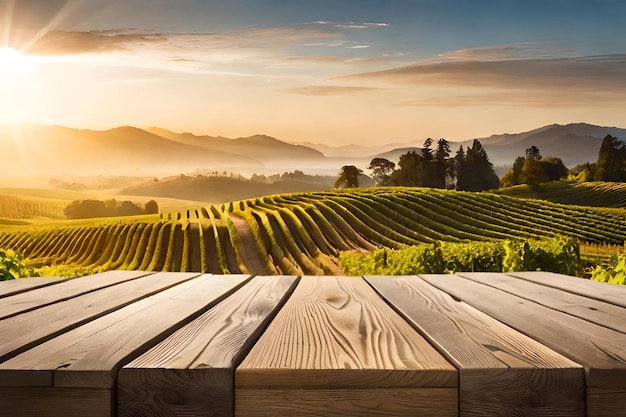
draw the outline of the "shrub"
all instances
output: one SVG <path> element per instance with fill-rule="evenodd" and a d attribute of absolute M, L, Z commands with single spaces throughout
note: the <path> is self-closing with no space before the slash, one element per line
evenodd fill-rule
<path fill-rule="evenodd" d="M 476 272 L 508 272 L 528 270 L 542 270 L 572 275 L 580 275 L 580 258 L 577 241 L 566 237 L 557 237 L 552 239 L 520 241 L 495 241 L 462 243 L 446 242 L 436 242 L 403 247 L 398 249 L 382 248 L 369 253 L 351 251 L 340 253 L 340 266 L 347 275 L 407 275 L 433 273 Z"/>
<path fill-rule="evenodd" d="M 11 280 L 20 278 L 24 278 L 36 275 L 33 270 L 29 268 L 21 255 L 10 249 L 6 250 L 0 248 L 0 281 Z"/>

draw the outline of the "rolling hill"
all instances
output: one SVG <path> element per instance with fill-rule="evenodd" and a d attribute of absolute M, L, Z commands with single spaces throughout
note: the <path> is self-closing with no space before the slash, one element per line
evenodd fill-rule
<path fill-rule="evenodd" d="M 611 127 L 596 126 L 584 123 L 575 123 L 564 125 L 553 124 L 526 132 L 511 134 L 500 134 L 478 139 L 486 150 L 490 160 L 495 166 L 505 166 L 510 167 L 517 156 L 524 156 L 526 149 L 534 145 L 538 147 L 543 157 L 552 156 L 561 158 L 566 166 L 570 168 L 583 163 L 596 161 L 602 140 L 608 133 L 626 141 L 626 129 Z M 374 154 L 368 158 L 381 157 L 397 162 L 401 154 L 414 150 L 419 151 L 422 144 L 417 144 L 412 147 L 406 146 Z M 473 139 L 460 142 L 451 142 L 452 151 L 455 152 L 459 145 L 466 147 L 471 146 Z"/>
<path fill-rule="evenodd" d="M 24 226 L 3 226 L 0 230 L 0 247 L 18 250 L 39 265 L 59 264 L 67 268 L 84 268 L 91 272 L 112 269 L 130 269 L 176 271 L 204 271 L 217 273 L 244 272 L 263 274 L 341 274 L 338 265 L 339 252 L 347 250 L 369 251 L 379 247 L 397 248 L 401 246 L 434 241 L 462 242 L 550 237 L 561 235 L 573 237 L 581 242 L 623 245 L 626 235 L 626 210 L 564 205 L 538 200 L 527 200 L 490 193 L 475 193 L 413 188 L 375 188 L 337 191 L 276 195 L 224 204 L 207 206 L 167 215 L 81 221 L 56 222 L 51 225 Z"/>
<path fill-rule="evenodd" d="M 164 176 L 204 169 L 251 173 L 264 171 L 268 169 L 279 170 L 285 167 L 296 169 L 323 164 L 326 158 L 321 152 L 307 147 L 290 144 L 268 136 L 260 135 L 237 139 L 217 138 L 187 134 L 178 134 L 160 129 L 151 129 L 165 137 L 150 131 L 128 126 L 101 131 L 93 130 L 81 130 L 58 126 L 48 126 L 36 124 L 0 125 L 0 141 L 3 145 L 0 169 L 0 176 L 17 180 L 24 177 L 66 175 L 78 175 L 83 176 L 104 174 L 115 175 L 149 175 Z"/>

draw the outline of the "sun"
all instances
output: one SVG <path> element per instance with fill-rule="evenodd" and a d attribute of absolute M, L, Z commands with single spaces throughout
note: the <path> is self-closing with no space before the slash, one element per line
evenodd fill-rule
<path fill-rule="evenodd" d="M 33 65 L 31 57 L 23 54 L 19 51 L 11 47 L 0 47 L 0 77 L 4 78 L 22 75 L 31 69 Z"/>

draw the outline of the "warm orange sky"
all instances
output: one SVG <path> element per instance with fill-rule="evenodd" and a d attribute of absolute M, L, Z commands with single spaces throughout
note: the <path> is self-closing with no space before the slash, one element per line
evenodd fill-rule
<path fill-rule="evenodd" d="M 623 127 L 626 104 L 626 26 L 621 19 L 626 13 L 626 2 L 605 0 L 594 2 L 571 0 L 509 2 L 486 0 L 471 2 L 458 0 L 390 1 L 320 1 L 236 0 L 229 2 L 210 0 L 126 0 L 122 1 L 0 0 L 0 123 L 31 121 L 82 128 L 104 129 L 122 125 L 158 126 L 172 130 L 237 137 L 263 133 L 288 141 L 307 141 L 330 144 L 420 141 L 429 136 L 460 140 L 506 132 L 514 133 L 553 123 L 583 122 Z"/>

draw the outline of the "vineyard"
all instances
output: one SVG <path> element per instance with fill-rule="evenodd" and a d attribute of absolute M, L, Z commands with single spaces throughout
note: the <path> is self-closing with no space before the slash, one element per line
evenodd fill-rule
<path fill-rule="evenodd" d="M 626 210 L 562 205 L 542 200 L 526 200 L 490 193 L 475 193 L 413 188 L 376 188 L 276 195 L 161 215 L 82 221 L 68 221 L 32 226 L 3 226 L 0 230 L 0 248 L 14 249 L 39 266 L 52 265 L 52 273 L 64 273 L 71 270 L 94 272 L 115 269 L 135 269 L 157 271 L 198 271 L 214 273 L 295 274 L 340 274 L 339 259 L 341 251 L 372 251 L 379 247 L 396 248 L 420 243 L 490 241 L 540 238 L 566 235 L 586 244 L 623 245 L 626 238 Z"/>
<path fill-rule="evenodd" d="M 497 193 L 521 198 L 541 199 L 563 204 L 603 207 L 609 207 L 622 208 L 626 207 L 626 183 L 612 182 L 604 182 L 576 183 L 563 181 L 540 184 L 540 185 L 533 187 L 526 185 L 519 185 L 498 190 Z"/>
<path fill-rule="evenodd" d="M 0 194 L 0 209 L 1 217 L 8 219 L 45 218 L 64 218 L 63 210 L 68 203 L 68 201 L 63 200 L 34 197 L 19 196 L 3 194 Z"/>

